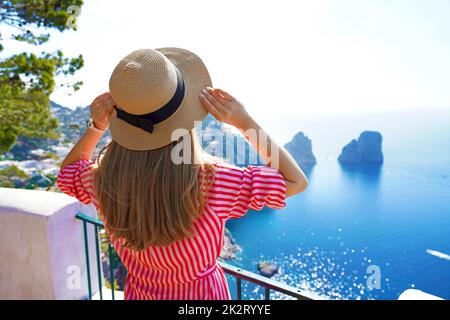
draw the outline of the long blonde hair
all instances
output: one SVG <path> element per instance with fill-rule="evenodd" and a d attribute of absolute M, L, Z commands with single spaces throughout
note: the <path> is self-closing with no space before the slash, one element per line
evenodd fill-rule
<path fill-rule="evenodd" d="M 194 221 L 202 215 L 206 199 L 208 188 L 214 178 L 214 167 L 210 157 L 203 151 L 194 130 L 179 140 L 159 149 L 143 151 L 129 150 L 112 141 L 101 151 L 97 159 L 98 165 L 94 174 L 94 186 L 102 217 L 105 221 L 106 228 L 113 239 L 125 238 L 125 246 L 137 250 L 142 250 L 150 246 L 167 246 L 177 240 L 192 236 L 192 226 Z M 190 139 L 191 161 L 175 164 L 172 157 L 175 146 L 179 143 L 185 143 L 184 139 Z"/>

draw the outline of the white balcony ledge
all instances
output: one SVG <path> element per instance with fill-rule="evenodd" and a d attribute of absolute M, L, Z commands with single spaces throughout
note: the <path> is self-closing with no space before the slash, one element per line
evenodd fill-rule
<path fill-rule="evenodd" d="M 85 255 L 82 223 L 74 218 L 76 214 L 81 212 L 92 217 L 96 215 L 94 207 L 84 205 L 75 199 L 64 194 L 51 192 L 6 188 L 0 188 L 0 257 L 2 261 L 0 265 L 0 299 L 82 299 L 88 296 L 86 270 L 86 260 Z M 92 292 L 98 292 L 97 273 L 91 272 Z M 96 270 L 95 259 L 95 250 L 91 250 L 90 257 L 90 270 Z M 91 228 L 88 234 L 90 248 L 95 248 L 95 240 L 94 233 Z"/>
<path fill-rule="evenodd" d="M 407 289 L 409 290 L 405 290 L 399 297 L 398 300 L 444 300 L 444 299 L 424 292 L 416 289 Z"/>

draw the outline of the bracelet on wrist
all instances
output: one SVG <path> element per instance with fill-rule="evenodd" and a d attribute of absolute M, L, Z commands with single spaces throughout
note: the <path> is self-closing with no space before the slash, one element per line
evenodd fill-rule
<path fill-rule="evenodd" d="M 99 128 L 95 126 L 94 120 L 91 116 L 87 122 L 87 128 L 93 130 L 93 131 L 98 133 L 102 133 L 107 129 L 99 129 Z"/>

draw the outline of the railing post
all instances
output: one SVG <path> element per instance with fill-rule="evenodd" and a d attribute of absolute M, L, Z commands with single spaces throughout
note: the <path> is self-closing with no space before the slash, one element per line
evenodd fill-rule
<path fill-rule="evenodd" d="M 112 247 L 110 242 L 108 245 L 109 264 L 110 276 L 111 291 L 112 295 L 112 300 L 115 300 L 114 291 L 114 271 L 113 264 L 112 251 Z"/>
<path fill-rule="evenodd" d="M 101 274 L 102 276 L 101 267 L 101 260 L 99 244 L 100 238 L 99 240 L 98 232 L 98 228 L 95 224 L 94 229 L 95 227 L 95 236 L 96 250 L 97 270 L 98 276 L 98 280 L 100 296 L 100 300 L 103 300 L 102 287 L 102 279 Z"/>
<path fill-rule="evenodd" d="M 84 237 L 85 247 L 86 267 L 87 272 L 88 290 L 88 299 L 91 300 L 92 298 L 92 294 L 91 281 L 90 276 L 91 278 L 90 270 L 89 251 L 88 238 L 87 227 L 87 223 L 84 219 L 83 222 Z"/>
<path fill-rule="evenodd" d="M 265 300 L 270 300 L 270 288 L 266 287 L 265 288 Z"/>
<path fill-rule="evenodd" d="M 237 300 L 242 300 L 242 294 L 241 279 L 240 277 L 236 277 L 237 296 Z"/>

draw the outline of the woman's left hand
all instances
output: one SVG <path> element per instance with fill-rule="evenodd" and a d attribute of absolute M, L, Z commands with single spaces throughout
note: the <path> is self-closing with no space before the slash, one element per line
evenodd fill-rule
<path fill-rule="evenodd" d="M 114 108 L 114 102 L 111 96 L 110 92 L 106 92 L 94 99 L 95 100 L 91 103 L 90 110 L 92 119 L 93 117 L 95 127 L 99 129 L 104 130 L 108 127 L 109 122 L 109 118 Z"/>

